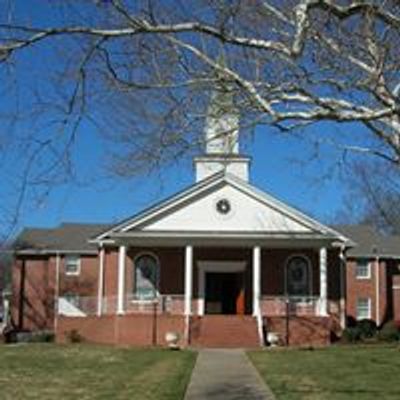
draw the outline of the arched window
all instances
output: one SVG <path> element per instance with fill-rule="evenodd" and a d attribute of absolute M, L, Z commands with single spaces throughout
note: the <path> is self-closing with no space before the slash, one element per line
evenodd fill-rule
<path fill-rule="evenodd" d="M 143 299 L 152 299 L 157 297 L 158 291 L 159 269 L 158 261 L 153 255 L 149 254 L 144 254 L 137 257 L 134 262 L 134 293 L 138 298 Z"/>
<path fill-rule="evenodd" d="M 309 296 L 311 293 L 311 271 L 309 259 L 304 256 L 292 256 L 287 262 L 286 267 L 286 291 L 287 295 L 291 296 L 300 297 Z"/>

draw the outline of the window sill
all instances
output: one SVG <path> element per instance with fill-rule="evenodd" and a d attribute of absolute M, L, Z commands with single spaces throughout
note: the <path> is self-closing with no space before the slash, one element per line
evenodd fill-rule
<path fill-rule="evenodd" d="M 357 321 L 366 320 L 370 320 L 373 318 L 370 316 L 357 316 L 356 319 Z"/>
<path fill-rule="evenodd" d="M 152 299 L 131 299 L 130 301 L 131 303 L 142 304 L 149 304 L 159 302 L 160 299 L 157 297 L 156 297 Z"/>

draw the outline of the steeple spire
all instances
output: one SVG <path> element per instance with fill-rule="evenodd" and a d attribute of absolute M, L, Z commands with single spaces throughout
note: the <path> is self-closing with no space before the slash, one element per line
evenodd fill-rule
<path fill-rule="evenodd" d="M 196 181 L 202 180 L 221 171 L 229 173 L 245 181 L 248 181 L 250 158 L 239 155 L 239 111 L 235 105 L 234 100 L 234 91 L 232 85 L 227 83 L 220 79 L 211 96 L 209 105 L 207 111 L 204 134 L 205 146 L 205 155 L 200 157 L 196 157 L 194 161 L 196 168 Z"/>
<path fill-rule="evenodd" d="M 219 84 L 211 97 L 210 103 L 207 112 L 205 128 L 206 154 L 239 154 L 239 114 L 237 109 L 234 104 L 233 91 L 227 85 Z"/>

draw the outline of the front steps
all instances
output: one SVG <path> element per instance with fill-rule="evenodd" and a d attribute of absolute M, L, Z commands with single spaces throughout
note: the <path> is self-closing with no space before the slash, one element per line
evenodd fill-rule
<path fill-rule="evenodd" d="M 252 348 L 260 346 L 256 319 L 252 316 L 234 315 L 207 315 L 203 316 L 192 317 L 191 321 L 190 338 L 190 345 L 194 347 L 219 348 Z"/>

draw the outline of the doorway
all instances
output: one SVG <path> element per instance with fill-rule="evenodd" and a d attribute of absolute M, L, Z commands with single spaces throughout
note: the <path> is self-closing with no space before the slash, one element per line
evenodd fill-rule
<path fill-rule="evenodd" d="M 205 314 L 236 314 L 243 315 L 245 312 L 244 277 L 243 272 L 206 272 L 205 277 Z"/>

